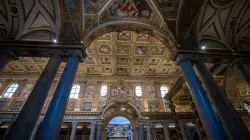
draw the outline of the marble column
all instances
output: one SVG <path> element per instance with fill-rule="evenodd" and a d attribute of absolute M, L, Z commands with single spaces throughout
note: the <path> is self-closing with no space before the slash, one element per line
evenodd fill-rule
<path fill-rule="evenodd" d="M 39 78 L 37 82 L 29 96 L 26 102 L 18 116 L 16 120 L 11 127 L 10 130 L 7 135 L 7 139 L 26 139 L 26 140 L 30 139 L 31 134 L 35 127 L 45 102 L 50 89 L 52 83 L 57 73 L 59 67 L 61 63 L 61 57 L 56 53 L 52 53 L 50 59 L 45 68 Z"/>
<path fill-rule="evenodd" d="M 102 138 L 102 127 L 103 123 L 102 122 L 98 122 L 97 125 L 97 136 L 96 140 L 101 140 Z"/>
<path fill-rule="evenodd" d="M 56 140 L 59 134 L 61 126 L 64 116 L 66 110 L 67 104 L 72 86 L 76 73 L 79 62 L 79 57 L 77 53 L 75 55 L 75 53 L 70 56 L 70 57 L 66 65 L 63 73 L 57 87 L 54 95 L 51 102 L 44 119 L 39 132 L 38 135 L 38 140 Z"/>
<path fill-rule="evenodd" d="M 75 140 L 75 137 L 77 128 L 78 122 L 73 122 L 72 125 L 72 129 L 70 137 L 70 140 Z"/>
<path fill-rule="evenodd" d="M 228 133 L 230 139 L 241 139 L 246 138 L 250 140 L 250 135 L 248 131 L 244 125 L 235 111 L 233 107 L 225 96 L 221 88 L 219 87 L 212 74 L 206 66 L 204 62 L 202 60 L 198 60 L 195 64 L 196 70 L 197 68 L 198 75 L 205 86 L 207 90 L 208 94 L 207 94 L 215 109 L 225 129 Z M 250 77 L 250 72 L 249 75 Z"/>
<path fill-rule="evenodd" d="M 10 60 L 12 60 L 12 58 L 9 54 L 5 53 L 1 53 L 0 56 L 0 72 L 1 72 L 3 68 L 7 65 Z"/>
<path fill-rule="evenodd" d="M 228 138 L 215 112 L 214 111 L 212 106 L 203 88 L 202 87 L 201 83 L 195 73 L 194 68 L 193 70 L 192 65 L 188 59 L 179 56 L 177 60 L 177 63 L 179 63 L 181 67 L 187 83 L 190 93 L 196 107 L 205 131 L 207 135 L 208 139 L 215 140 L 227 140 Z"/>
<path fill-rule="evenodd" d="M 170 140 L 170 135 L 168 127 L 168 124 L 165 122 L 163 122 L 164 135 L 165 139 L 166 140 Z"/>
<path fill-rule="evenodd" d="M 95 127 L 96 123 L 95 122 L 91 122 L 91 129 L 90 136 L 90 140 L 95 140 Z"/>
<path fill-rule="evenodd" d="M 195 127 L 196 129 L 200 140 L 201 139 L 203 138 L 200 131 L 198 124 L 196 122 Z"/>
<path fill-rule="evenodd" d="M 139 126 L 140 124 L 140 129 L 139 140 L 144 140 L 144 124 L 145 123 L 141 122 L 140 122 Z"/>
<path fill-rule="evenodd" d="M 34 140 L 35 137 L 40 124 L 40 120 L 38 120 L 34 129 L 30 138 L 30 140 Z"/>
<path fill-rule="evenodd" d="M 183 140 L 187 140 L 187 137 L 184 126 L 185 124 L 181 121 L 179 119 L 178 125 L 179 123 L 181 133 L 183 138 Z"/>
<path fill-rule="evenodd" d="M 236 67 L 240 73 L 243 79 L 245 80 L 249 87 L 250 87 L 250 70 L 249 66 L 246 66 L 248 65 L 241 63 L 243 62 L 239 62 L 235 64 L 236 66 Z"/>
<path fill-rule="evenodd" d="M 147 136 L 147 140 L 152 140 L 151 130 L 150 127 L 151 123 L 150 122 L 146 122 Z"/>

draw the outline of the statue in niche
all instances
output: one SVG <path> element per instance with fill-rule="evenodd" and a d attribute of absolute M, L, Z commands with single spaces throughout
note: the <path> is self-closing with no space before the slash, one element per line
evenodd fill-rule
<path fill-rule="evenodd" d="M 110 92 L 112 98 L 113 97 L 128 98 L 132 97 L 133 89 L 131 85 L 119 86 L 121 85 L 111 85 L 110 88 L 111 94 Z"/>
<path fill-rule="evenodd" d="M 96 87 L 94 85 L 91 85 L 87 86 L 84 98 L 94 98 L 95 90 L 96 92 Z"/>
<path fill-rule="evenodd" d="M 150 99 L 155 99 L 156 97 L 155 87 L 152 85 L 148 85 L 146 88 L 146 90 L 148 94 Z"/>
<path fill-rule="evenodd" d="M 24 98 L 28 97 L 32 90 L 34 86 L 34 84 L 32 83 L 30 83 L 26 85 L 21 92 L 20 97 L 24 97 Z"/>

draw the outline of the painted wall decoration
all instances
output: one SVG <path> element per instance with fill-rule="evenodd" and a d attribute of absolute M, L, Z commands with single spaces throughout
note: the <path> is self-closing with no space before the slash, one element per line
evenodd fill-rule
<path fill-rule="evenodd" d="M 238 82 L 236 86 L 238 91 L 239 91 L 240 96 L 242 96 L 249 95 L 250 93 L 249 94 L 250 89 L 246 82 L 241 82 L 243 81 L 239 82 Z"/>
<path fill-rule="evenodd" d="M 133 86 L 131 85 L 126 85 L 122 86 L 118 85 L 110 85 L 110 94 L 112 99 L 112 97 L 115 98 L 131 98 L 133 95 Z"/>
<path fill-rule="evenodd" d="M 150 111 L 155 112 L 153 111 L 158 111 L 158 103 L 156 102 L 149 102 L 148 107 Z"/>
<path fill-rule="evenodd" d="M 7 103 L 7 101 L 0 101 L 0 110 L 4 110 L 3 109 Z"/>
<path fill-rule="evenodd" d="M 25 101 L 14 101 L 14 104 L 13 102 L 12 106 L 10 110 L 13 111 L 20 111 L 24 102 Z"/>
<path fill-rule="evenodd" d="M 96 86 L 94 85 L 88 85 L 86 89 L 86 91 L 84 97 L 85 98 L 94 98 L 94 95 L 96 91 Z"/>
<path fill-rule="evenodd" d="M 20 97 L 28 97 L 32 90 L 34 86 L 34 84 L 32 83 L 27 84 L 24 88 L 23 88 L 21 92 Z"/>
<path fill-rule="evenodd" d="M 92 107 L 92 102 L 84 102 L 82 106 L 82 111 L 91 111 Z"/>
<path fill-rule="evenodd" d="M 131 17 L 140 18 L 138 17 L 150 18 L 151 16 L 152 11 L 146 1 L 147 0 L 116 0 L 111 6 L 109 10 L 110 10 L 110 14 L 111 16 L 126 17 Z"/>
<path fill-rule="evenodd" d="M 75 107 L 76 107 L 76 103 L 78 103 L 74 100 L 76 99 L 70 99 L 68 102 L 67 107 L 67 111 L 74 111 Z"/>
<path fill-rule="evenodd" d="M 150 99 L 155 99 L 156 98 L 156 94 L 155 87 L 152 85 L 147 85 L 146 88 L 146 92 L 147 92 Z"/>

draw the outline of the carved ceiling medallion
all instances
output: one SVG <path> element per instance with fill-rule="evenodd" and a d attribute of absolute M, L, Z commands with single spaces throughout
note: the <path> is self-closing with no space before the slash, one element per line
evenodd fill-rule
<path fill-rule="evenodd" d="M 101 45 L 100 48 L 100 52 L 103 54 L 110 54 L 111 50 L 111 48 L 107 45 Z"/>

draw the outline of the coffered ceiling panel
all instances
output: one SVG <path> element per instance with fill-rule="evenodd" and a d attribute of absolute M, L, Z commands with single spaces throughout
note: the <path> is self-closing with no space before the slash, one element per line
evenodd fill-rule
<path fill-rule="evenodd" d="M 120 33 L 114 32 L 103 35 L 98 38 L 94 41 L 86 48 L 88 56 L 84 61 L 84 63 L 80 63 L 76 74 L 83 75 L 99 75 L 103 76 L 116 75 L 133 75 L 152 76 L 173 75 L 171 74 L 178 75 L 181 73 L 180 69 L 174 65 L 170 59 L 170 53 L 167 47 L 158 40 L 153 37 L 146 35 L 142 33 L 138 34 L 134 32 L 130 31 L 126 31 Z M 34 58 L 22 57 L 17 61 L 11 61 L 2 72 L 4 74 L 27 74 L 31 73 L 36 74 L 40 74 L 46 65 L 48 58 Z M 62 74 L 66 63 L 62 63 L 59 69 L 58 73 Z"/>

